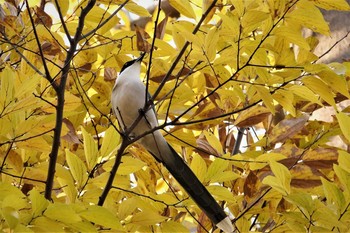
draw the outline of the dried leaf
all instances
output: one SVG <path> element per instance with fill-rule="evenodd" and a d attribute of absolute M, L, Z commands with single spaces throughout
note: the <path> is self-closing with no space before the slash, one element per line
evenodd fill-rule
<path fill-rule="evenodd" d="M 308 116 L 304 115 L 302 116 L 297 118 L 285 119 L 283 120 L 274 127 L 270 135 L 269 136 L 269 143 L 274 144 L 278 142 L 283 142 L 286 140 L 291 138 L 301 130 L 304 126 L 308 119 Z"/>
<path fill-rule="evenodd" d="M 235 125 L 238 127 L 249 127 L 257 124 L 265 120 L 271 113 L 267 108 L 260 105 L 256 105 L 252 107 L 247 109 L 247 110 L 241 112 L 238 116 L 234 122 L 234 126 Z"/>

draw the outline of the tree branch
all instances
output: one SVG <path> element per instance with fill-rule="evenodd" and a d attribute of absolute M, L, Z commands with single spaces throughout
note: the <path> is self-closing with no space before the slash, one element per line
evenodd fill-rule
<path fill-rule="evenodd" d="M 56 122 L 55 126 L 53 142 L 51 152 L 49 156 L 50 157 L 47 178 L 45 190 L 45 198 L 51 201 L 51 193 L 53 186 L 57 158 L 60 145 L 60 140 L 63 121 L 65 96 L 65 88 L 71 61 L 75 55 L 77 46 L 79 42 L 84 25 L 85 18 L 89 11 L 92 9 L 96 2 L 96 0 L 90 0 L 85 8 L 83 8 L 80 15 L 77 29 L 71 44 L 71 46 L 67 53 L 67 56 L 65 60 L 61 75 L 60 83 L 56 86 L 55 90 L 57 95 L 56 118 Z M 71 35 L 67 35 L 68 38 Z"/>

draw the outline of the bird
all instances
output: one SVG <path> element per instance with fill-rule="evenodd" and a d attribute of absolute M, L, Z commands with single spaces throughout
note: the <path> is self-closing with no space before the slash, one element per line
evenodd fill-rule
<path fill-rule="evenodd" d="M 158 122 L 156 112 L 154 106 L 144 109 L 146 103 L 145 98 L 150 98 L 149 94 L 146 95 L 146 87 L 140 78 L 141 74 L 141 62 L 146 53 L 142 53 L 141 56 L 136 59 L 126 62 L 119 73 L 112 91 L 111 98 L 112 113 L 116 116 L 120 128 L 123 134 L 131 128 L 128 136 L 133 137 L 143 135 L 137 142 L 143 146 L 158 162 L 162 163 L 193 200 L 215 225 L 223 231 L 228 233 L 235 231 L 230 219 L 221 207 L 184 161 L 165 139 L 159 129 L 145 135 L 145 133 L 158 126 Z M 139 122 L 134 123 L 138 118 Z"/>

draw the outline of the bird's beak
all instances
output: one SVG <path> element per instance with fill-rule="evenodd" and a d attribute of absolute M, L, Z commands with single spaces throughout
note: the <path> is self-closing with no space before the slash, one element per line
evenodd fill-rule
<path fill-rule="evenodd" d="M 139 58 L 136 59 L 137 62 L 141 62 L 146 53 L 147 52 L 142 52 Z"/>

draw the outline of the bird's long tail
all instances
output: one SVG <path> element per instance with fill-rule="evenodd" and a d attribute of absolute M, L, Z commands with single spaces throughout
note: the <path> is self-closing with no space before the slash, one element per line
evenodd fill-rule
<path fill-rule="evenodd" d="M 205 213 L 214 224 L 221 229 L 226 232 L 233 232 L 233 227 L 231 222 L 223 210 L 213 197 L 199 180 L 196 176 L 174 149 L 169 145 L 172 156 L 164 156 L 162 162 L 168 170 L 178 182 L 186 191 L 196 203 Z"/>

